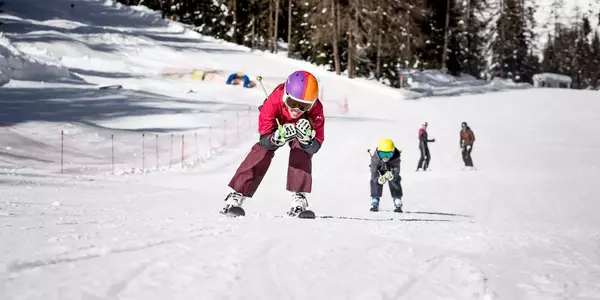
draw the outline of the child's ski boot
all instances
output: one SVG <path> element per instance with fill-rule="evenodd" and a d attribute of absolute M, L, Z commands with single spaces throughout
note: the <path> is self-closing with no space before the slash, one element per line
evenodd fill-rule
<path fill-rule="evenodd" d="M 308 204 L 307 200 L 303 193 L 298 192 L 294 192 L 292 195 L 292 200 L 291 204 L 290 209 L 288 212 L 288 215 L 294 217 L 298 216 L 301 213 L 306 210 L 307 210 Z"/>
<path fill-rule="evenodd" d="M 223 209 L 219 213 L 231 216 L 244 216 L 245 212 L 242 207 L 241 207 L 246 197 L 239 193 L 235 192 L 230 192 L 225 199 L 225 205 Z"/>
<path fill-rule="evenodd" d="M 372 197 L 371 202 L 371 206 L 370 211 L 375 212 L 379 211 L 378 206 L 379 208 L 379 204 L 380 198 L 376 197 Z"/>
<path fill-rule="evenodd" d="M 394 212 L 402 213 L 403 212 L 402 207 L 402 202 L 401 198 L 395 198 L 393 199 L 395 207 Z"/>

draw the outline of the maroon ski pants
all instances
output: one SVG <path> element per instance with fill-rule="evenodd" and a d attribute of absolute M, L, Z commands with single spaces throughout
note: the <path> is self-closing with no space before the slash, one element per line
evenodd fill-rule
<path fill-rule="evenodd" d="M 268 150 L 261 146 L 260 143 L 256 143 L 239 167 L 228 185 L 230 187 L 237 192 L 247 197 L 252 197 L 256 191 L 269 168 L 276 150 Z M 292 140 L 289 158 L 287 176 L 287 183 L 286 190 L 295 192 L 311 192 L 312 182 L 312 155 L 305 152 L 301 147 L 297 140 Z"/>

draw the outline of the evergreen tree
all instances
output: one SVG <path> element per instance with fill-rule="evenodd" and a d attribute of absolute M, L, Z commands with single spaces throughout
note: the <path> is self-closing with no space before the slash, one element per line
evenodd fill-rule
<path fill-rule="evenodd" d="M 444 63 L 451 74 L 459 75 L 463 71 L 478 77 L 484 64 L 483 43 L 488 39 L 483 34 L 486 21 L 480 16 L 486 9 L 484 0 L 287 0 L 142 0 L 117 0 L 130 5 L 142 4 L 151 8 L 163 10 L 163 17 L 192 25 L 199 33 L 261 50 L 276 51 L 276 40 L 289 42 L 288 56 L 325 66 L 339 74 L 344 72 L 350 77 L 361 77 L 373 79 L 395 87 L 400 85 L 398 76 L 401 68 L 440 68 Z"/>
<path fill-rule="evenodd" d="M 458 42 L 457 48 L 458 48 L 457 60 L 460 64 L 460 68 L 462 72 L 480 78 L 485 68 L 485 59 L 484 55 L 485 47 L 485 39 L 484 34 L 487 20 L 482 18 L 482 13 L 486 8 L 484 0 L 466 0 L 461 18 L 458 23 L 459 29 L 455 38 Z"/>
<path fill-rule="evenodd" d="M 592 73 L 591 80 L 591 87 L 598 89 L 600 86 L 600 33 L 596 32 L 593 36 L 591 47 L 591 59 L 589 65 Z"/>
<path fill-rule="evenodd" d="M 456 37 L 454 37 L 461 13 L 455 8 L 457 7 L 456 0 L 425 0 L 425 6 L 428 13 L 421 26 L 421 30 L 426 40 L 424 47 L 422 49 L 422 57 L 426 68 L 441 68 L 444 50 L 446 34 L 447 34 L 448 42 L 446 49 L 446 60 L 444 64 L 452 66 L 451 74 L 460 72 L 460 63 L 456 62 L 459 58 L 458 49 L 459 44 Z M 447 20 L 448 26 L 445 25 Z"/>
<path fill-rule="evenodd" d="M 528 28 L 526 20 L 526 9 L 522 0 L 505 0 L 501 15 L 498 19 L 497 24 L 498 31 L 500 33 L 492 43 L 493 66 L 492 71 L 494 75 L 507 77 L 519 82 L 521 81 L 530 82 L 532 74 L 532 67 L 526 64 L 533 63 L 531 40 L 528 37 Z"/>

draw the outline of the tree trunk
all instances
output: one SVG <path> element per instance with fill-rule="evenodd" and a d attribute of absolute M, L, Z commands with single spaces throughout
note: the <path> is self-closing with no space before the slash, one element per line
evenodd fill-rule
<path fill-rule="evenodd" d="M 358 35 L 358 18 L 359 12 L 358 10 L 359 0 L 352 1 L 352 5 L 354 12 L 354 17 L 350 12 L 348 18 L 349 22 L 348 31 L 349 29 L 348 48 L 348 78 L 355 78 L 355 67 L 354 65 L 356 61 L 357 49 L 356 45 L 358 41 L 357 39 Z"/>
<path fill-rule="evenodd" d="M 233 24 L 232 25 L 233 29 L 233 33 L 232 37 L 234 42 L 237 43 L 238 43 L 238 39 L 237 21 L 237 0 L 233 0 L 232 9 Z"/>
<path fill-rule="evenodd" d="M 442 58 L 442 65 L 441 70 L 442 72 L 446 72 L 446 60 L 448 44 L 449 28 L 449 24 L 450 4 L 450 0 L 446 0 L 447 3 L 446 10 L 445 28 L 444 33 L 444 42 Z"/>
<path fill-rule="evenodd" d="M 287 39 L 288 47 L 288 57 L 291 57 L 292 47 L 292 43 L 291 39 L 292 33 L 292 0 L 288 0 L 288 35 Z"/>
<path fill-rule="evenodd" d="M 383 23 L 381 11 L 381 0 L 379 0 L 378 3 L 377 11 L 378 21 L 376 28 L 377 32 L 376 61 L 376 66 L 375 77 L 378 81 L 380 78 L 381 66 L 381 61 L 380 57 L 381 53 L 382 37 L 382 32 L 380 32 L 384 29 L 382 27 Z"/>
<path fill-rule="evenodd" d="M 500 0 L 501 2 L 501 17 L 500 15 L 501 21 L 500 27 L 501 35 L 501 46 L 500 53 L 501 51 L 500 60 L 500 78 L 504 78 L 505 60 L 505 31 L 506 25 L 505 27 L 506 20 L 504 6 L 505 5 L 504 0 Z"/>
<path fill-rule="evenodd" d="M 377 40 L 376 60 L 376 72 L 375 76 L 378 81 L 380 79 L 381 59 L 380 60 L 381 53 L 382 35 L 379 31 L 378 33 Z"/>
<path fill-rule="evenodd" d="M 267 43 L 267 49 L 272 52 L 273 50 L 272 42 L 273 30 L 273 22 L 274 24 L 273 17 L 273 0 L 269 0 L 269 21 L 267 38 L 265 39 Z"/>
<path fill-rule="evenodd" d="M 256 18 L 254 12 L 252 14 L 252 26 L 251 43 L 251 48 L 254 50 L 256 47 L 255 43 L 256 41 L 256 34 L 255 32 L 257 27 L 255 23 L 256 23 Z"/>
<path fill-rule="evenodd" d="M 341 67 L 339 51 L 338 44 L 339 36 L 338 38 L 339 30 L 339 16 L 336 19 L 336 9 L 339 15 L 339 8 L 337 2 L 339 0 L 331 0 L 331 21 L 334 24 L 333 29 L 333 39 L 332 43 L 334 60 L 334 66 L 336 74 L 339 75 L 341 74 Z"/>
<path fill-rule="evenodd" d="M 353 72 L 354 68 L 353 63 L 354 59 L 353 54 L 354 56 L 354 49 L 353 38 L 354 34 L 353 29 L 353 18 L 350 16 L 348 16 L 348 47 L 347 64 L 348 78 L 352 78 L 354 77 Z"/>
<path fill-rule="evenodd" d="M 412 38 L 413 26 L 411 12 L 410 10 L 407 10 L 405 18 L 406 18 L 405 23 L 407 28 L 406 43 L 406 57 L 409 57 L 408 61 L 411 62 L 415 59 L 415 56 L 412 50 Z M 413 66 L 415 63 L 417 62 L 413 62 Z M 405 67 L 407 67 L 406 64 Z"/>
<path fill-rule="evenodd" d="M 275 53 L 277 53 L 278 47 L 277 43 L 278 35 L 278 22 L 279 8 L 280 0 L 275 0 L 276 4 L 275 5 L 274 25 L 273 36 L 273 48 L 272 52 Z"/>

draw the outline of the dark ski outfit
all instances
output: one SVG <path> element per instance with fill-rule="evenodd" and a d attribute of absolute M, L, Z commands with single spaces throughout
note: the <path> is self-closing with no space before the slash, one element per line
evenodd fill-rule
<path fill-rule="evenodd" d="M 403 195 L 400 172 L 401 152 L 395 147 L 393 154 L 389 161 L 385 162 L 379 157 L 377 149 L 371 157 L 371 161 L 369 166 L 371 175 L 370 184 L 371 198 L 373 199 L 372 206 L 377 207 L 383 192 L 383 184 L 379 183 L 379 178 L 389 171 L 393 175 L 393 179 L 388 181 L 389 189 L 395 205 L 397 209 L 401 209 L 402 204 L 401 199 Z"/>
<path fill-rule="evenodd" d="M 425 170 L 428 168 L 431 157 L 430 152 L 428 146 L 428 142 L 435 142 L 435 139 L 428 139 L 428 134 L 426 130 L 427 124 L 428 123 L 425 123 L 422 128 L 419 129 L 419 147 L 421 156 L 418 162 L 417 171 L 422 168 Z"/>
<path fill-rule="evenodd" d="M 473 148 L 474 140 L 475 142 L 475 137 L 473 132 L 465 121 L 461 125 L 462 128 L 460 132 L 460 145 L 462 152 L 462 158 L 465 166 L 469 167 L 473 167 L 473 162 L 471 157 L 471 153 Z"/>

